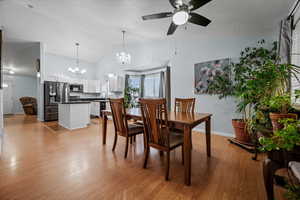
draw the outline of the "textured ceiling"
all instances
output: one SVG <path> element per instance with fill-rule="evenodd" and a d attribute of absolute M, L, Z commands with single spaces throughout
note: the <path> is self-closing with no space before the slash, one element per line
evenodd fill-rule
<path fill-rule="evenodd" d="M 167 38 L 166 32 L 170 23 L 171 19 L 165 19 L 149 21 L 142 21 L 140 16 L 165 11 L 172 11 L 172 7 L 167 0 L 0 0 L 0 25 L 4 26 L 5 36 L 5 40 L 14 41 L 15 39 L 29 41 L 42 41 L 45 45 L 46 51 L 67 56 L 74 56 L 75 47 L 74 43 L 77 42 L 81 43 L 80 54 L 81 58 L 91 62 L 96 62 L 111 49 L 121 44 L 121 30 L 124 29 L 128 32 L 126 36 L 129 44 L 142 44 L 154 40 L 162 40 Z M 250 36 L 259 33 L 270 33 L 278 23 L 281 18 L 287 14 L 294 0 L 214 0 L 196 11 L 198 13 L 210 18 L 213 22 L 206 28 L 194 25 L 188 25 L 186 30 L 183 26 L 172 36 L 184 39 L 191 37 L 213 37 L 240 35 Z M 27 6 L 32 4 L 33 8 Z"/>

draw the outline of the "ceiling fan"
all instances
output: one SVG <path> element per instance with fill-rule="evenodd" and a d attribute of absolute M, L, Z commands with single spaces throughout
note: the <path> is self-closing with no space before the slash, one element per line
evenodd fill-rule
<path fill-rule="evenodd" d="M 198 25 L 203 26 L 207 26 L 212 21 L 205 17 L 193 12 L 191 12 L 203 6 L 212 0 L 190 0 L 187 4 L 182 1 L 184 0 L 169 0 L 170 4 L 176 9 L 172 12 L 165 12 L 149 15 L 143 16 L 142 19 L 144 20 L 148 20 L 164 18 L 172 17 L 172 22 L 168 30 L 167 35 L 171 35 L 174 33 L 178 26 L 185 24 L 188 22 Z"/>

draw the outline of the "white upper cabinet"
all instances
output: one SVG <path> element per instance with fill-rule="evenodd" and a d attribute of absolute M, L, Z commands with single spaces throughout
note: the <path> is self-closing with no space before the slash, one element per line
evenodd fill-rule
<path fill-rule="evenodd" d="M 101 91 L 101 82 L 98 80 L 85 80 L 83 83 L 84 89 L 84 93 L 100 93 Z"/>
<path fill-rule="evenodd" d="M 99 80 L 88 80 L 72 78 L 63 76 L 55 75 L 49 75 L 51 76 L 47 76 L 45 80 L 49 81 L 58 82 L 65 82 L 71 84 L 79 84 L 83 85 L 83 92 L 86 93 L 100 93 L 102 90 L 101 85 L 101 81 Z"/>
<path fill-rule="evenodd" d="M 88 80 L 83 80 L 82 85 L 83 83 L 83 92 L 85 93 L 89 93 L 88 88 L 89 90 L 88 85 Z"/>
<path fill-rule="evenodd" d="M 113 76 L 115 77 L 110 77 L 109 80 L 109 88 L 110 92 L 123 92 L 125 83 L 125 79 L 123 77 L 119 76 Z"/>

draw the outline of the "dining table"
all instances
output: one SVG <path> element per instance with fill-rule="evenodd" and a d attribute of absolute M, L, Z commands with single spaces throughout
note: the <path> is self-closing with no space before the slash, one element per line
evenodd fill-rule
<path fill-rule="evenodd" d="M 184 181 L 186 185 L 191 185 L 191 178 L 192 146 L 192 129 L 205 121 L 206 148 L 207 156 L 210 157 L 211 155 L 211 120 L 212 114 L 207 113 L 185 112 L 181 112 L 169 111 L 168 114 L 168 124 L 172 127 L 176 127 L 176 129 L 181 129 L 183 134 L 184 140 Z M 107 127 L 108 116 L 111 116 L 112 114 L 111 110 L 103 110 L 102 113 L 103 117 L 102 122 L 102 131 L 103 145 L 106 145 Z M 126 117 L 129 119 L 138 120 L 142 120 L 142 114 L 140 108 L 132 108 L 126 110 Z"/>

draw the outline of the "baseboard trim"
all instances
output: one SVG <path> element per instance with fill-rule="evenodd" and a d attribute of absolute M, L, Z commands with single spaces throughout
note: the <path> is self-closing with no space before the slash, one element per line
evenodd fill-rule
<path fill-rule="evenodd" d="M 212 130 L 212 132 L 211 130 L 212 134 L 223 136 L 228 137 L 233 137 L 233 134 L 231 133 L 227 133 L 223 132 L 215 131 Z M 205 129 L 199 128 L 194 128 L 194 130 L 198 132 L 205 133 Z"/>

